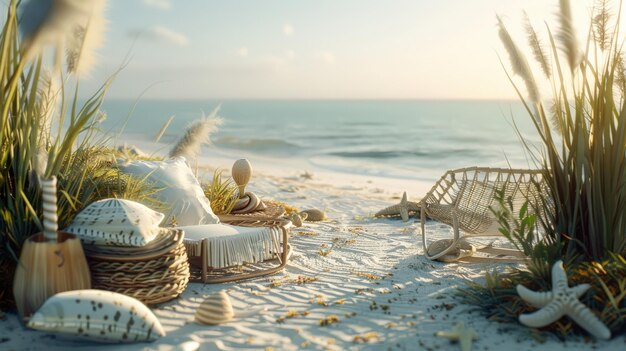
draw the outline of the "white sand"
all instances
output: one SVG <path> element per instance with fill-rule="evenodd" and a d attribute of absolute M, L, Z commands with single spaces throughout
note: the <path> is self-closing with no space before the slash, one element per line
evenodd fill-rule
<path fill-rule="evenodd" d="M 586 341 L 581 337 L 568 339 L 565 343 L 545 333 L 543 343 L 534 339 L 530 330 L 515 324 L 505 324 L 489 321 L 473 310 L 473 306 L 460 305 L 452 296 L 465 279 L 481 281 L 486 269 L 503 269 L 504 265 L 445 264 L 426 260 L 422 255 L 419 221 L 413 219 L 407 223 L 391 219 L 373 219 L 372 214 L 382 207 L 397 201 L 402 189 L 408 189 L 410 198 L 416 199 L 430 187 L 408 181 L 329 174 L 307 168 L 306 162 L 301 160 L 291 167 L 287 160 L 277 161 L 250 157 L 256 171 L 249 189 L 266 198 L 275 198 L 303 209 L 316 208 L 325 210 L 330 217 L 328 221 L 293 229 L 290 240 L 295 251 L 285 271 L 275 275 L 237 283 L 218 285 L 190 284 L 183 297 L 153 309 L 169 335 L 155 343 L 118 346 L 96 346 L 59 340 L 43 333 L 23 329 L 14 314 L 8 314 L 6 320 L 0 322 L 0 335 L 8 340 L 0 343 L 0 350 L 77 350 L 81 349 L 170 350 L 189 340 L 201 343 L 200 350 L 358 350 L 458 350 L 460 346 L 434 336 L 435 331 L 450 329 L 457 321 L 477 330 L 478 337 L 473 350 L 587 350 L 591 349 L 622 350 L 626 349 L 626 340 L 623 336 L 607 342 Z M 224 288 L 231 297 L 235 309 L 241 313 L 257 308 L 269 308 L 267 312 L 241 318 L 220 326 L 204 326 L 193 323 L 193 313 L 203 298 Z M 202 159 L 199 163 L 228 168 L 236 158 L 213 154 Z M 449 228 L 429 221 L 428 229 L 444 234 Z M 336 315 L 340 322 L 327 326 L 320 326 L 320 320 Z M 318 279 L 304 284 L 288 282 L 301 276 Z M 355 337 L 369 334 L 373 338 L 367 343 L 355 342 Z M 280 320 L 292 311 L 308 314 Z M 299 176 L 307 170 L 314 175 L 311 180 Z M 332 250 L 328 255 L 322 257 L 319 250 Z M 363 273 L 372 274 L 369 279 Z"/>

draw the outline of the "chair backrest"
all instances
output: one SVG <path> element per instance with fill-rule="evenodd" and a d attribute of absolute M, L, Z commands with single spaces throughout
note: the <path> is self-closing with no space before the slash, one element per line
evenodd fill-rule
<path fill-rule="evenodd" d="M 434 219 L 453 226 L 453 212 L 455 213 L 459 228 L 465 232 L 474 234 L 483 233 L 494 227 L 495 219 L 490 209 L 498 206 L 495 196 L 497 191 L 504 190 L 505 199 L 511 197 L 515 215 L 527 200 L 532 203 L 529 209 L 533 208 L 544 191 L 543 170 L 513 169 L 475 167 L 447 171 L 422 200 L 426 213 Z"/>

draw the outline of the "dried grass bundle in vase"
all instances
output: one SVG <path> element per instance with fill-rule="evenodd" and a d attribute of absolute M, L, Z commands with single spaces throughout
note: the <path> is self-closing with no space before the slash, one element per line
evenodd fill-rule
<path fill-rule="evenodd" d="M 73 234 L 57 231 L 57 197 L 56 176 L 51 176 L 45 179 L 39 178 L 43 194 L 43 218 L 44 232 L 35 234 L 27 239 L 23 245 L 15 275 L 13 290 L 19 315 L 23 320 L 27 320 L 48 298 L 57 293 L 72 290 L 91 289 L 90 272 L 80 240 Z"/>

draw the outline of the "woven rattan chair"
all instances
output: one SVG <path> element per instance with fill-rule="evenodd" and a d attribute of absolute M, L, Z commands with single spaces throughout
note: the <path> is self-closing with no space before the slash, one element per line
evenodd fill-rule
<path fill-rule="evenodd" d="M 231 236 L 232 240 L 244 239 L 247 247 L 253 246 L 256 250 L 252 258 L 250 253 L 246 254 L 237 251 L 236 245 L 224 245 L 224 241 L 229 241 L 228 236 L 219 238 L 219 245 L 214 238 L 204 238 L 200 240 L 193 240 L 186 237 L 184 242 L 190 262 L 191 281 L 206 283 L 223 283 L 258 277 L 275 273 L 285 268 L 291 252 L 288 242 L 288 234 L 291 222 L 285 219 L 264 217 L 224 215 L 219 215 L 221 223 L 237 228 L 257 228 L 258 230 L 244 230 L 239 238 Z M 215 249 L 219 250 L 220 259 L 211 256 Z M 232 265 L 223 262 L 239 262 L 242 264 Z"/>
<path fill-rule="evenodd" d="M 490 208 L 495 208 L 498 204 L 495 198 L 496 191 L 504 190 L 505 198 L 511 197 L 513 204 L 513 211 L 518 211 L 524 203 L 528 200 L 531 205 L 528 210 L 533 209 L 545 190 L 542 174 L 543 170 L 511 169 L 475 167 L 447 171 L 421 201 L 421 225 L 423 236 L 424 255 L 431 260 L 454 261 L 465 256 L 470 256 L 475 253 L 476 248 L 467 241 L 473 238 L 488 236 L 500 236 L 498 223 Z M 425 224 L 427 217 L 453 227 L 453 239 L 447 239 L 439 240 L 429 243 L 425 229 Z M 522 256 L 520 252 L 515 250 L 499 249 L 487 246 L 482 248 L 491 255 L 508 256 Z"/>

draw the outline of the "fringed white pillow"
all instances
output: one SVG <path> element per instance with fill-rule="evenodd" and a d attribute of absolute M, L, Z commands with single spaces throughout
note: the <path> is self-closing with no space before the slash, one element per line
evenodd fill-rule
<path fill-rule="evenodd" d="M 137 160 L 126 163 L 120 161 L 119 166 L 122 171 L 135 177 L 145 179 L 159 189 L 153 196 L 162 203 L 167 207 L 166 213 L 165 224 L 171 224 L 174 218 L 178 226 L 205 224 L 212 224 L 219 223 L 219 220 L 212 210 L 210 204 L 201 187 L 183 156 L 163 161 L 147 161 Z"/>
<path fill-rule="evenodd" d="M 97 201 L 89 205 L 76 215 L 69 227 L 65 231 L 75 234 L 86 244 L 114 246 L 144 246 L 153 240 L 160 232 L 159 224 L 163 221 L 164 215 L 136 202 L 128 200 L 111 198 Z"/>
<path fill-rule="evenodd" d="M 57 333 L 65 337 L 83 339 L 93 341 L 115 343 L 146 342 L 153 341 L 166 335 L 165 331 L 157 318 L 148 307 L 139 301 L 131 297 L 117 293 L 101 290 L 76 290 L 56 294 L 49 298 L 30 319 L 27 324 L 29 328 L 52 333 Z"/>

